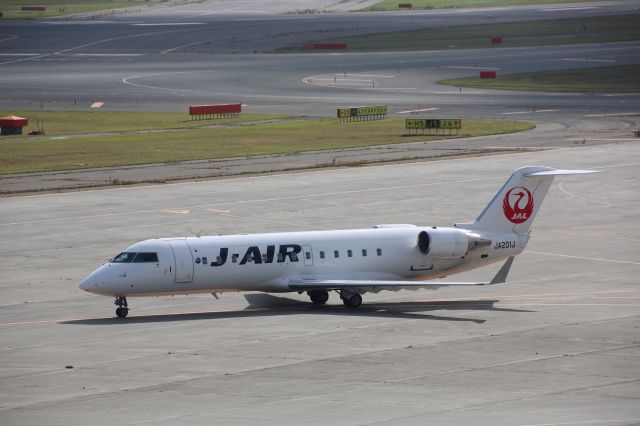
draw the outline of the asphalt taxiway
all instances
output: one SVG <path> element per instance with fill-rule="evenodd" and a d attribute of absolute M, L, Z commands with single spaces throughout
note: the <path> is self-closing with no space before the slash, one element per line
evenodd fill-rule
<path fill-rule="evenodd" d="M 6 425 L 218 424 L 387 424 L 391 425 L 446 424 L 528 425 L 553 424 L 635 424 L 640 421 L 639 260 L 640 228 L 637 223 L 640 200 L 637 189 L 640 146 L 630 143 L 476 158 L 355 168 L 211 181 L 0 199 L 1 271 L 0 342 L 0 416 Z M 523 165 L 546 165 L 565 168 L 597 168 L 601 174 L 556 179 L 535 222 L 531 244 L 515 261 L 507 284 L 489 287 L 365 295 L 361 310 L 346 310 L 333 295 L 327 307 L 311 307 L 304 295 L 223 294 L 220 300 L 205 296 L 130 299 L 132 310 L 127 320 L 115 318 L 111 299 L 81 292 L 77 287 L 80 280 L 103 261 L 137 240 L 161 236 L 367 227 L 382 223 L 448 224 L 473 220 L 514 169 Z M 457 277 L 492 277 L 498 265 Z"/>

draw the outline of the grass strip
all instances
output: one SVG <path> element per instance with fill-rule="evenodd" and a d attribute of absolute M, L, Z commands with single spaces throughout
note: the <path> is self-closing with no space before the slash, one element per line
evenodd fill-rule
<path fill-rule="evenodd" d="M 38 0 L 31 1 L 17 0 L 3 0 L 0 4 L 0 11 L 3 15 L 0 19 L 34 19 L 51 17 L 75 13 L 82 13 L 119 8 L 144 6 L 149 3 L 144 0 Z M 21 6 L 43 6 L 47 9 L 43 12 L 37 11 L 21 11 Z"/>
<path fill-rule="evenodd" d="M 515 22 L 430 28 L 418 30 L 380 33 L 336 39 L 318 40 L 311 43 L 347 43 L 347 51 L 413 51 L 482 48 L 496 48 L 529 46 L 624 41 L 640 39 L 639 14 L 619 15 L 552 20 Z M 315 52 L 312 50 L 303 50 L 301 46 L 279 48 L 276 52 Z M 500 36 L 504 39 L 501 44 L 491 44 L 491 38 L 495 36 Z"/>
<path fill-rule="evenodd" d="M 264 120 L 292 118 L 292 115 L 242 114 L 236 117 L 206 120 L 192 120 L 187 112 L 123 112 L 101 111 L 50 111 L 0 110 L 0 116 L 13 115 L 29 118 L 29 125 L 23 128 L 24 138 L 31 131 L 37 129 L 37 121 L 41 122 L 47 135 L 51 136 L 94 133 L 168 129 L 186 129 L 217 125 L 223 125 Z"/>
<path fill-rule="evenodd" d="M 498 74 L 496 79 L 481 79 L 477 77 L 440 80 L 439 84 L 461 87 L 466 87 L 531 91 L 605 93 L 640 92 L 640 65 L 606 67 L 538 72 L 502 75 Z"/>
<path fill-rule="evenodd" d="M 441 136 L 422 136 L 411 138 L 400 136 L 405 133 L 404 119 L 397 118 L 377 121 L 350 123 L 339 123 L 337 119 L 322 119 L 243 127 L 193 130 L 188 132 L 153 134 L 130 134 L 114 136 L 90 137 L 51 140 L 39 139 L 0 140 L 0 174 L 64 170 L 136 164 L 141 164 L 268 154 L 283 154 L 307 151 L 367 146 L 446 138 Z M 466 137 L 516 132 L 534 128 L 530 123 L 506 120 L 463 120 L 461 131 L 457 137 Z"/>
<path fill-rule="evenodd" d="M 552 4 L 579 3 L 592 1 L 594 2 L 598 0 L 501 0 L 404 0 L 384 0 L 364 9 L 364 11 L 382 11 L 399 10 L 398 3 L 412 3 L 412 9 L 443 9 L 466 8 L 501 7 Z"/>

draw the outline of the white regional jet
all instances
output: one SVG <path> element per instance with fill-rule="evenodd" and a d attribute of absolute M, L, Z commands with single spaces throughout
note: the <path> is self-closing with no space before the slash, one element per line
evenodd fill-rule
<path fill-rule="evenodd" d="M 306 292 L 314 304 L 326 304 L 331 290 L 339 294 L 345 306 L 353 308 L 361 306 L 363 293 L 393 290 L 504 283 L 514 256 L 523 251 L 529 239 L 529 229 L 555 176 L 595 172 L 590 170 L 560 170 L 547 167 L 524 167 L 515 171 L 475 221 L 469 224 L 456 224 L 452 227 L 431 227 L 402 224 L 379 225 L 368 229 L 320 231 L 151 239 L 134 244 L 99 268 L 82 281 L 80 288 L 88 292 L 115 297 L 116 313 L 120 318 L 128 315 L 127 297 L 206 293 L 216 294 L 227 291 Z M 487 265 L 504 259 L 508 259 L 491 282 L 470 282 L 427 281 Z"/>

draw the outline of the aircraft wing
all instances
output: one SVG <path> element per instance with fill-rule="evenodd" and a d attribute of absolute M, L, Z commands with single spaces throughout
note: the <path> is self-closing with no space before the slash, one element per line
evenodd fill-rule
<path fill-rule="evenodd" d="M 289 288 L 300 292 L 312 290 L 332 290 L 347 289 L 358 290 L 376 293 L 383 290 L 397 291 L 400 290 L 416 290 L 422 288 L 430 288 L 435 289 L 440 287 L 455 286 L 494 285 L 495 284 L 504 283 L 514 259 L 514 256 L 508 258 L 505 263 L 490 282 L 463 282 L 441 281 L 432 280 L 428 281 L 402 281 L 368 280 L 312 279 L 293 279 L 289 281 Z"/>

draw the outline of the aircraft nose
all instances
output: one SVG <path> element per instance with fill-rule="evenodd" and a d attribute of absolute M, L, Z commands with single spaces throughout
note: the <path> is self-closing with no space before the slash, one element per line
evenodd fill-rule
<path fill-rule="evenodd" d="M 81 290 L 93 293 L 97 292 L 99 290 L 99 286 L 101 281 L 99 276 L 100 274 L 100 268 L 93 272 L 81 281 L 79 287 Z"/>
<path fill-rule="evenodd" d="M 80 283 L 79 288 L 84 291 L 91 292 L 93 287 L 94 287 L 91 283 L 91 275 L 86 278 Z"/>

